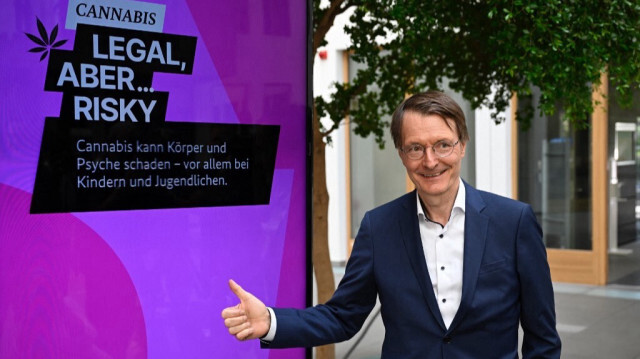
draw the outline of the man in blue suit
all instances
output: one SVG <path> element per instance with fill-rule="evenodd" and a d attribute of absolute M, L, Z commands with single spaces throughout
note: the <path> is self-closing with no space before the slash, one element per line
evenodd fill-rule
<path fill-rule="evenodd" d="M 316 346 L 349 339 L 360 329 L 379 296 L 385 331 L 382 358 L 518 358 L 518 326 L 522 326 L 524 336 L 521 350 L 524 358 L 560 358 L 561 343 L 556 328 L 553 290 L 541 230 L 529 205 L 475 189 L 460 179 L 460 168 L 468 139 L 463 111 L 451 98 L 441 92 L 431 91 L 407 98 L 393 114 L 391 128 L 394 144 L 416 190 L 365 214 L 344 276 L 331 300 L 324 304 L 302 310 L 270 308 L 231 280 L 230 287 L 241 301 L 237 306 L 224 309 L 222 315 L 230 333 L 240 340 L 260 338 L 263 346 L 271 348 Z"/>

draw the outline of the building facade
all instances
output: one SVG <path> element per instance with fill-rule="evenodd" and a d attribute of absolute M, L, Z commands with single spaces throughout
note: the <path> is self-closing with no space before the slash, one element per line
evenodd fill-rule
<path fill-rule="evenodd" d="M 638 194 L 640 190 L 638 156 L 640 149 L 637 133 L 640 122 L 640 96 L 634 97 L 634 104 L 629 110 L 619 106 L 604 74 L 602 78 L 602 85 L 593 91 L 593 100 L 599 104 L 589 118 L 590 127 L 585 129 L 576 128 L 563 119 L 563 110 L 559 107 L 553 116 L 541 116 L 535 110 L 530 129 L 523 130 L 515 120 L 516 109 L 529 105 L 535 109 L 539 100 L 539 93 L 534 88 L 531 96 L 519 98 L 515 95 L 505 116 L 509 120 L 495 125 L 487 108 L 474 109 L 458 94 L 444 89 L 463 107 L 470 135 L 461 175 L 464 180 L 480 189 L 527 202 L 532 206 L 542 227 L 553 278 L 557 281 L 605 285 L 609 283 L 640 285 L 640 242 L 638 238 Z M 330 197 L 329 216 L 329 242 L 332 261 L 339 263 L 346 261 L 361 219 L 366 211 L 399 196 L 412 189 L 389 134 L 382 151 L 372 138 L 361 138 L 353 134 L 346 119 L 340 129 L 334 132 L 326 150 L 327 182 Z M 316 96 L 329 94 L 333 82 L 348 82 L 360 65 L 351 61 L 347 51 L 348 39 L 341 31 L 344 17 L 339 19 L 327 37 L 328 45 L 320 50 L 314 62 L 314 92 Z"/>

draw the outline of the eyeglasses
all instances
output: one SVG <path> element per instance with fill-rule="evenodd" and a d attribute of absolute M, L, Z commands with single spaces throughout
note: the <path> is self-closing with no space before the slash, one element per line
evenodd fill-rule
<path fill-rule="evenodd" d="M 399 149 L 402 152 L 410 159 L 414 160 L 418 160 L 422 159 L 425 155 L 427 148 L 431 148 L 436 156 L 443 158 L 448 156 L 452 153 L 454 148 L 459 142 L 459 140 L 454 143 L 446 140 L 443 140 L 436 143 L 432 146 L 424 146 L 420 144 L 412 144 Z"/>

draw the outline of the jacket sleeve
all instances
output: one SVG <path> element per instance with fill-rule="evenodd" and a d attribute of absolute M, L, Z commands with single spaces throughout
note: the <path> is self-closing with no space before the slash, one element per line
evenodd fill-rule
<path fill-rule="evenodd" d="M 273 348 L 298 347 L 309 347 L 323 345 L 347 340 L 359 331 L 376 302 L 377 291 L 373 271 L 373 244 L 369 214 L 366 214 L 356 237 L 353 250 L 346 267 L 345 274 L 332 298 L 326 303 L 302 310 L 273 308 L 277 319 L 277 327 L 274 339 L 271 343 L 262 343 L 262 347 Z"/>
<path fill-rule="evenodd" d="M 554 296 L 545 246 L 542 240 L 542 231 L 530 206 L 527 205 L 522 211 L 518 227 L 517 240 L 517 267 L 520 284 L 521 312 L 521 323 L 524 334 L 522 346 L 523 359 L 542 358 L 560 358 L 561 342 L 556 329 L 556 322 Z"/>

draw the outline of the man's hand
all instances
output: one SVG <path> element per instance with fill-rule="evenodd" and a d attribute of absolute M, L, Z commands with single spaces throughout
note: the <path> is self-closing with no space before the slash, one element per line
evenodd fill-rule
<path fill-rule="evenodd" d="M 240 303 L 233 307 L 226 308 L 222 311 L 222 315 L 225 325 L 228 329 L 230 334 L 235 336 L 239 340 L 243 340 L 260 338 L 267 334 L 270 327 L 270 314 L 264 303 L 250 293 L 245 291 L 236 283 L 232 280 L 229 280 L 229 285 L 234 294 L 239 298 Z"/>

